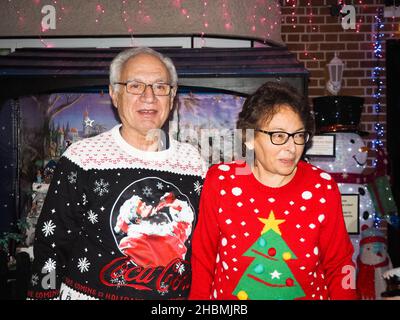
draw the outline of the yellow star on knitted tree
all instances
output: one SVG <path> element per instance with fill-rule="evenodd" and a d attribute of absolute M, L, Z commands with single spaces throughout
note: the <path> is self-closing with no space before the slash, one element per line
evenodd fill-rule
<path fill-rule="evenodd" d="M 267 231 L 271 229 L 277 233 L 277 234 L 281 235 L 281 232 L 278 225 L 286 221 L 282 219 L 275 219 L 274 213 L 271 209 L 268 219 L 262 218 L 258 218 L 259 220 L 265 224 L 265 225 L 261 233 L 262 234 L 266 233 Z"/>

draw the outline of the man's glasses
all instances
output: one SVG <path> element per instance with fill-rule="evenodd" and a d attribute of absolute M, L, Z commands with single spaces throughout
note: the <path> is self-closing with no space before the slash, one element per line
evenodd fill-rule
<path fill-rule="evenodd" d="M 267 131 L 259 129 L 255 129 L 255 132 L 256 131 L 266 134 L 270 136 L 271 143 L 275 145 L 281 145 L 286 144 L 290 137 L 293 137 L 294 143 L 298 145 L 302 145 L 306 144 L 309 140 L 311 135 L 308 131 L 304 131 L 292 133 L 289 133 L 281 131 Z"/>
<path fill-rule="evenodd" d="M 140 95 L 144 93 L 148 85 L 151 87 L 154 94 L 154 95 L 159 96 L 166 96 L 170 94 L 172 87 L 172 86 L 166 83 L 159 83 L 147 84 L 139 81 L 133 80 L 128 80 L 130 81 L 122 82 L 116 82 L 113 84 L 117 84 L 126 86 L 126 91 L 131 94 L 138 95 Z"/>

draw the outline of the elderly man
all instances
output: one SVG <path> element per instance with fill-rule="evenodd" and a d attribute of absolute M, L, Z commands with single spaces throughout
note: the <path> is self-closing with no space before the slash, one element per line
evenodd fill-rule
<path fill-rule="evenodd" d="M 151 49 L 142 47 L 123 51 L 115 57 L 110 66 L 110 95 L 122 123 L 97 136 L 79 141 L 71 145 L 59 160 L 36 230 L 32 283 L 27 297 L 35 299 L 187 299 L 191 281 L 191 236 L 197 213 L 200 189 L 207 168 L 196 149 L 190 145 L 176 141 L 161 130 L 169 117 L 177 89 L 177 73 L 170 59 Z M 166 193 L 177 205 L 165 205 Z"/>

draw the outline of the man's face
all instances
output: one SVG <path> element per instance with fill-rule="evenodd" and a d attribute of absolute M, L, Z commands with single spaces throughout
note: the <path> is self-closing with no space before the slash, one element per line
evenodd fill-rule
<path fill-rule="evenodd" d="M 122 128 L 127 134 L 134 135 L 138 134 L 144 136 L 152 129 L 157 129 L 161 128 L 168 117 L 173 105 L 173 101 L 175 94 L 175 89 L 172 89 L 170 95 L 166 96 L 155 96 L 150 86 L 147 86 L 144 92 L 140 95 L 136 95 L 128 93 L 125 86 L 119 85 L 119 91 L 113 91 L 110 85 L 110 95 L 113 101 L 114 106 L 118 109 L 118 113 L 122 123 Z M 170 83 L 170 78 L 169 73 L 165 65 L 158 58 L 148 54 L 139 54 L 126 62 L 122 69 L 119 82 L 125 82 L 130 80 L 134 80 L 149 84 L 160 83 Z"/>

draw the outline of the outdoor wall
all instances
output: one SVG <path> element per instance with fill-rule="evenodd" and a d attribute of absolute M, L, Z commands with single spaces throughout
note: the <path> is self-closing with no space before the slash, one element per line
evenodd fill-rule
<path fill-rule="evenodd" d="M 331 4 L 335 4 L 339 1 L 321 0 L 291 0 L 282 7 L 282 39 L 287 45 L 289 50 L 297 53 L 298 59 L 303 62 L 310 73 L 309 94 L 311 98 L 330 94 L 325 88 L 329 74 L 326 66 L 333 57 L 336 52 L 345 65 L 343 77 L 342 89 L 338 95 L 349 95 L 363 97 L 365 101 L 365 106 L 361 121 L 361 129 L 370 132 L 369 136 L 364 139 L 367 144 L 371 148 L 371 141 L 376 138 L 374 126 L 377 122 L 385 126 L 386 121 L 385 70 L 381 71 L 382 89 L 381 101 L 382 109 L 379 115 L 375 114 L 373 106 L 376 102 L 374 95 L 378 86 L 372 81 L 372 75 L 374 68 L 377 64 L 377 60 L 374 55 L 374 48 L 376 29 L 376 16 L 379 8 L 384 9 L 383 1 L 377 0 L 368 0 L 358 1 L 354 5 L 356 9 L 356 30 L 343 30 L 340 16 L 331 16 L 330 11 Z M 382 32 L 382 57 L 379 61 L 379 66 L 385 67 L 385 39 L 393 37 L 400 38 L 399 18 L 384 18 L 382 21 L 384 25 Z M 375 152 L 370 151 L 368 164 L 370 168 L 375 156 Z M 383 136 L 384 147 L 387 141 Z M 296 3 L 295 9 L 290 5 Z M 350 0 L 345 2 L 351 4 Z"/>

